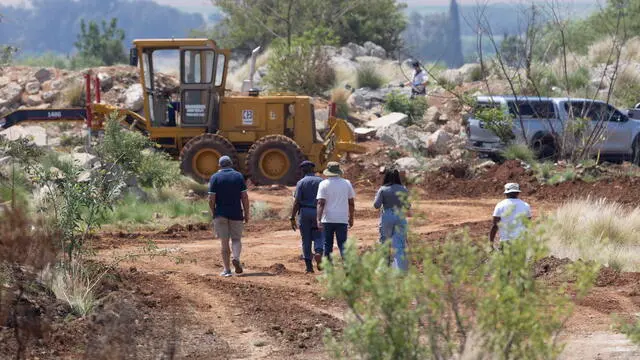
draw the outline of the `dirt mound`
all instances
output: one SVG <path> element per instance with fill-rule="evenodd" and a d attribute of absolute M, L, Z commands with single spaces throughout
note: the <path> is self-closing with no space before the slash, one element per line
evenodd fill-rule
<path fill-rule="evenodd" d="M 171 235 L 183 232 L 205 231 L 209 229 L 210 225 L 206 223 L 197 223 L 195 224 L 186 224 L 188 225 L 175 224 L 160 232 L 160 234 Z"/>
<path fill-rule="evenodd" d="M 275 263 L 268 268 L 268 271 L 275 274 L 282 274 L 286 272 L 287 272 L 287 270 L 284 264 L 279 263 Z"/>
<path fill-rule="evenodd" d="M 562 272 L 562 268 L 573 262 L 568 258 L 560 259 L 554 256 L 549 256 L 537 261 L 534 265 L 534 272 L 536 278 L 548 276 L 553 276 L 557 272 Z"/>

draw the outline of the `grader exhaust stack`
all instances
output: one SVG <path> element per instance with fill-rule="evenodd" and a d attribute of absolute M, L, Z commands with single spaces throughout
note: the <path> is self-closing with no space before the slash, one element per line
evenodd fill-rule
<path fill-rule="evenodd" d="M 254 88 L 254 84 L 253 84 L 255 72 L 255 67 L 257 55 L 261 48 L 262 47 L 258 46 L 252 52 L 250 64 L 250 70 L 249 79 L 245 80 L 244 79 L 243 85 L 242 92 L 245 93 L 251 92 L 255 90 Z"/>

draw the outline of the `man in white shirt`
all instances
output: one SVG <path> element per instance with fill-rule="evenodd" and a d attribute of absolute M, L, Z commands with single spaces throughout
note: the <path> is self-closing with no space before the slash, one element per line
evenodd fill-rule
<path fill-rule="evenodd" d="M 412 97 L 419 95 L 426 96 L 426 87 L 428 84 L 428 78 L 426 72 L 422 68 L 419 62 L 415 61 L 412 65 L 414 69 L 414 76 L 412 81 L 405 84 L 406 85 L 410 85 L 412 88 Z"/>
<path fill-rule="evenodd" d="M 519 199 L 520 189 L 518 183 L 509 183 L 505 185 L 505 193 L 506 199 L 497 204 L 493 213 L 493 225 L 490 232 L 490 243 L 495 248 L 495 236 L 499 232 L 501 243 L 517 239 L 526 231 L 525 219 L 531 219 L 531 210 L 529 204 Z"/>
<path fill-rule="evenodd" d="M 329 162 L 327 168 L 323 173 L 327 178 L 320 183 L 317 195 L 317 220 L 318 226 L 324 234 L 324 256 L 330 259 L 333 250 L 334 234 L 341 256 L 343 256 L 344 244 L 347 239 L 348 227 L 352 227 L 354 222 L 355 204 L 355 193 L 351 184 L 349 181 L 341 177 L 342 173 L 339 162 Z"/>

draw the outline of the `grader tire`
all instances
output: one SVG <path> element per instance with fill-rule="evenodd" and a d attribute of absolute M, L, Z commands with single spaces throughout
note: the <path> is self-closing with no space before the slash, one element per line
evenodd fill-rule
<path fill-rule="evenodd" d="M 280 184 L 290 186 L 295 185 L 301 175 L 299 165 L 304 158 L 301 150 L 297 144 L 290 138 L 282 135 L 270 135 L 260 139 L 252 145 L 248 152 L 246 162 L 246 167 L 252 182 L 256 185 L 263 185 Z"/>
<path fill-rule="evenodd" d="M 238 164 L 238 157 L 237 152 L 233 145 L 224 137 L 214 134 L 202 134 L 190 140 L 183 148 L 180 154 L 180 164 L 182 172 L 186 175 L 191 177 L 195 180 L 202 183 L 208 182 L 212 174 L 218 171 L 219 167 L 218 162 L 219 158 L 225 155 L 231 157 L 235 168 Z"/>

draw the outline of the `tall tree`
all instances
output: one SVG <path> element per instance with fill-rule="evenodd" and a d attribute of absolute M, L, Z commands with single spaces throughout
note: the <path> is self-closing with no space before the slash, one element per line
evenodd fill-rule
<path fill-rule="evenodd" d="M 464 64 L 464 58 L 462 52 L 462 47 L 460 25 L 460 17 L 458 5 L 456 0 L 451 0 L 449 12 L 449 20 L 447 36 L 447 46 L 448 48 L 446 60 L 447 65 L 451 68 L 458 68 Z"/>
<path fill-rule="evenodd" d="M 119 63 L 125 63 L 127 59 L 123 42 L 125 38 L 125 32 L 117 27 L 117 19 L 113 18 L 109 24 L 103 20 L 100 28 L 95 21 L 89 21 L 88 26 L 83 19 L 81 22 L 81 32 L 78 36 L 78 41 L 74 44 L 82 58 L 97 58 L 105 65 L 110 66 Z"/>

